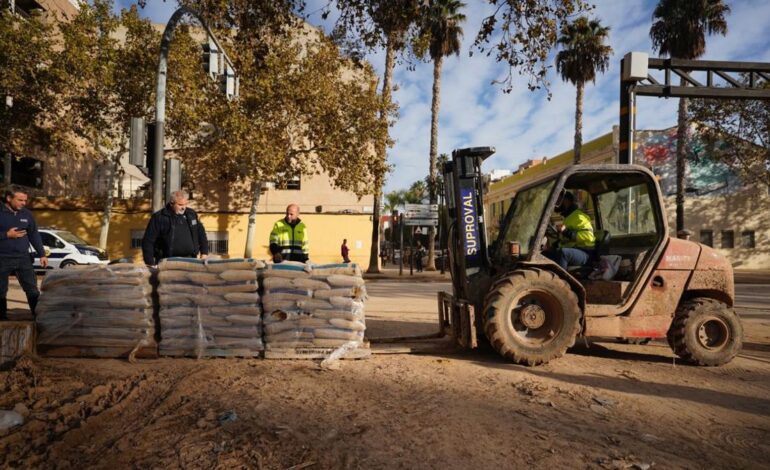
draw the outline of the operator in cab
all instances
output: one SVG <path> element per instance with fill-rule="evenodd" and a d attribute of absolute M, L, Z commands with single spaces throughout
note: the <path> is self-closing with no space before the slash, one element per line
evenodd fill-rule
<path fill-rule="evenodd" d="M 593 258 L 595 247 L 595 238 L 594 231 L 590 217 L 577 206 L 574 194 L 566 191 L 554 210 L 564 217 L 564 221 L 557 231 L 557 239 L 550 249 L 546 250 L 543 254 L 566 270 L 568 266 L 586 266 Z"/>

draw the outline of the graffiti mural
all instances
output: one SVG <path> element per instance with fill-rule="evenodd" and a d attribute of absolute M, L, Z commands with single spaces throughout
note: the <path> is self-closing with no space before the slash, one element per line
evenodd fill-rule
<path fill-rule="evenodd" d="M 735 172 L 726 165 L 715 160 L 711 156 L 722 148 L 718 145 L 714 146 L 707 145 L 699 136 L 695 128 L 691 125 L 688 129 L 687 148 L 687 156 L 685 172 L 685 189 L 688 197 L 697 196 L 716 196 L 734 193 L 742 189 L 743 185 Z M 637 131 L 636 136 L 636 147 L 634 161 L 648 167 L 660 178 L 660 184 L 663 194 L 667 196 L 676 195 L 676 162 L 677 130 L 676 127 L 657 131 Z"/>

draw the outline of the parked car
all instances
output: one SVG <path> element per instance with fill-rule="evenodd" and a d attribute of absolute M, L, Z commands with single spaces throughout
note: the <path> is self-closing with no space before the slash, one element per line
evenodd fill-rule
<path fill-rule="evenodd" d="M 53 228 L 43 227 L 39 231 L 49 261 L 48 269 L 57 269 L 75 265 L 98 264 L 108 264 L 109 260 L 107 252 L 104 250 L 90 245 L 85 241 L 68 231 Z M 34 268 L 38 270 L 43 269 L 40 264 L 39 258 L 35 257 L 33 263 Z M 30 246 L 30 251 L 34 254 L 34 250 Z"/>

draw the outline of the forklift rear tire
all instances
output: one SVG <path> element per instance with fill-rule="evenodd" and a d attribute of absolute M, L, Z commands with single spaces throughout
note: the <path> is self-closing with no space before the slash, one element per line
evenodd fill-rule
<path fill-rule="evenodd" d="M 541 270 L 523 269 L 511 273 L 504 279 L 496 283 L 485 299 L 485 332 L 491 344 L 501 355 L 514 362 L 523 364 L 534 365 L 546 363 L 563 355 L 569 347 L 573 346 L 580 329 L 580 310 L 577 297 L 566 282 L 552 272 Z"/>
<path fill-rule="evenodd" d="M 668 337 L 674 353 L 686 361 L 697 365 L 708 366 L 718 366 L 730 362 L 740 351 L 742 347 L 743 329 L 739 319 L 733 310 L 723 303 L 713 299 L 703 298 L 697 298 L 683 302 L 680 306 L 669 330 Z"/>

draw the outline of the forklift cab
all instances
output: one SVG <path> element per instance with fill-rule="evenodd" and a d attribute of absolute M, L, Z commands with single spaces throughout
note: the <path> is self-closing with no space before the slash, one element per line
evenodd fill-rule
<path fill-rule="evenodd" d="M 732 307 L 734 302 L 733 272 L 729 261 L 709 247 L 669 237 L 662 195 L 654 174 L 644 167 L 631 165 L 574 165 L 530 184 L 517 192 L 499 228 L 497 239 L 488 248 L 483 203 L 484 190 L 480 163 L 494 151 L 490 148 L 472 148 L 453 151 L 453 160 L 444 166 L 453 294 L 439 293 L 440 316 L 462 347 L 476 347 L 476 332 L 483 332 L 492 347 L 511 361 L 535 366 L 563 355 L 578 337 L 615 338 L 644 341 L 650 338 L 666 338 L 673 351 L 684 360 L 701 365 L 719 365 L 730 361 L 741 350 L 742 326 Z M 586 270 L 565 268 L 545 256 L 565 219 L 554 209 L 567 190 L 590 221 L 590 229 L 583 217 L 581 230 L 594 230 L 594 248 L 584 244 L 581 248 L 592 252 L 593 262 L 605 263 L 612 257 L 620 269 L 609 276 L 586 276 Z"/>
<path fill-rule="evenodd" d="M 593 231 L 594 247 L 590 251 L 589 265 L 569 268 L 561 275 L 568 277 L 572 285 L 579 284 L 586 290 L 588 303 L 619 304 L 632 288 L 648 264 L 663 247 L 668 232 L 661 195 L 653 174 L 646 168 L 628 165 L 577 165 L 548 179 L 539 181 L 519 191 L 514 198 L 502 222 L 498 238 L 494 245 L 491 264 L 501 272 L 507 272 L 519 263 L 550 263 L 546 250 L 555 250 L 560 226 L 564 223 L 564 217 L 555 210 L 567 191 L 574 196 L 577 207 L 589 217 Z M 609 259 L 615 263 L 618 271 L 609 279 L 602 279 L 600 283 L 591 278 L 591 270 Z"/>

